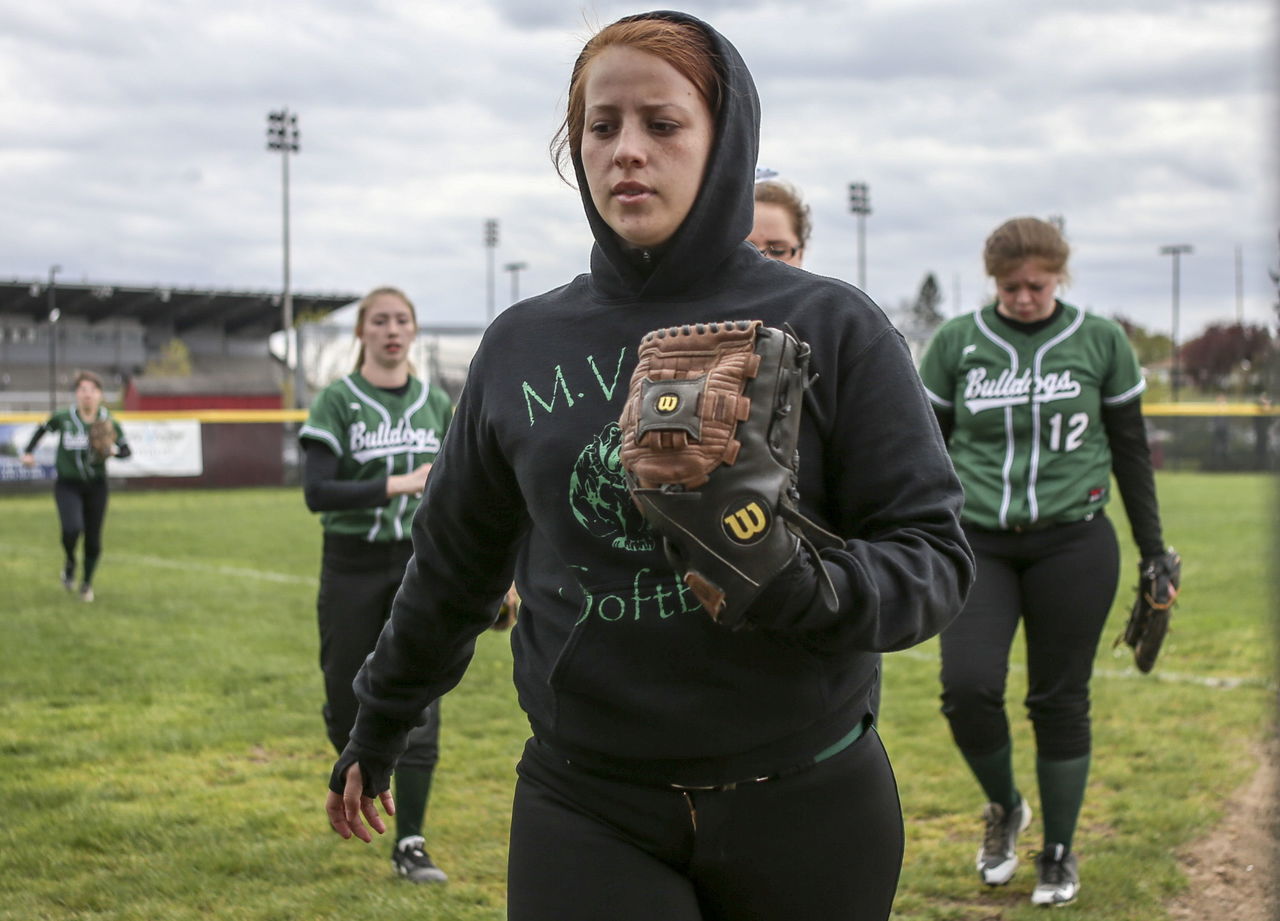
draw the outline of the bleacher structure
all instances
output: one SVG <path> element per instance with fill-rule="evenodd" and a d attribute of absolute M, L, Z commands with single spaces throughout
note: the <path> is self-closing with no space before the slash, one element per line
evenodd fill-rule
<path fill-rule="evenodd" d="M 72 283 L 57 281 L 52 290 L 47 280 L 0 279 L 0 411 L 47 410 L 52 396 L 63 403 L 76 369 L 90 369 L 103 376 L 109 402 L 121 401 L 130 382 L 142 382 L 147 364 L 162 357 L 172 340 L 180 339 L 190 357 L 191 373 L 170 387 L 188 392 L 251 385 L 255 392 L 274 392 L 279 407 L 285 374 L 280 362 L 271 356 L 268 337 L 281 329 L 281 292 L 222 290 L 86 282 Z M 324 316 L 359 299 L 354 293 L 292 293 L 294 316 Z M 140 386 L 164 389 L 159 379 Z M 57 308 L 57 322 L 51 319 L 52 308 Z"/>

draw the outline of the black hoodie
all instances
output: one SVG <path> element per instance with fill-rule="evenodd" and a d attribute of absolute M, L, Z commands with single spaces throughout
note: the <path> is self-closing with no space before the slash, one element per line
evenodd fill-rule
<path fill-rule="evenodd" d="M 958 612 L 973 576 L 973 562 L 958 521 L 963 496 L 905 344 L 868 297 L 846 284 L 765 259 L 745 241 L 751 226 L 760 110 L 753 82 L 736 49 L 712 29 L 684 13 L 645 13 L 695 24 L 709 34 L 728 84 L 705 177 L 692 209 L 659 257 L 624 250 L 591 201 L 580 160 L 574 160 L 584 206 L 595 237 L 590 273 L 500 314 L 484 337 L 413 527 L 414 556 L 380 642 L 355 681 L 361 707 L 348 751 L 380 777 L 421 708 L 456 685 L 513 574 L 524 604 L 512 636 L 515 684 L 536 736 L 568 757 L 645 780 L 699 784 L 731 782 L 797 766 L 847 734 L 865 715 L 878 652 L 909 647 L 936 634 Z M 795 616 L 783 627 L 732 631 L 714 623 L 677 579 L 629 499 L 619 470 L 617 425 L 642 335 L 654 328 L 741 317 L 792 327 L 814 349 L 810 368 L 819 375 L 806 401 L 800 447 L 802 512 L 847 538 L 845 549 L 822 553 L 841 595 L 838 619 Z"/>

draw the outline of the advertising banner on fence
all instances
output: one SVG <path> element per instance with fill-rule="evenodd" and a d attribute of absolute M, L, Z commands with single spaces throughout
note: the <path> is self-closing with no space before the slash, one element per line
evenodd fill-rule
<path fill-rule="evenodd" d="M 109 459 L 107 463 L 109 477 L 194 477 L 203 475 L 201 423 L 195 420 L 120 420 L 133 454 L 126 460 Z M 0 424 L 0 483 L 54 478 L 57 433 L 48 433 L 34 451 L 36 466 L 25 468 L 20 461 L 22 453 L 38 426 L 33 423 L 15 424 Z"/>

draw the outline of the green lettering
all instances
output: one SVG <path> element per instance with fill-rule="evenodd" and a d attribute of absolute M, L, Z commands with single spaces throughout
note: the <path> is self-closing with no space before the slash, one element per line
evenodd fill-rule
<path fill-rule="evenodd" d="M 600 617 L 607 622 L 613 622 L 621 619 L 625 616 L 626 610 L 626 602 L 622 597 L 615 595 L 606 595 L 601 598 L 597 610 Z M 611 602 L 618 609 L 616 614 L 612 616 L 605 611 L 605 605 Z"/>
<path fill-rule="evenodd" d="M 590 365 L 599 385 L 607 400 L 611 400 L 619 379 L 621 368 L 627 347 L 623 347 L 620 351 L 619 356 L 613 377 L 613 381 L 611 385 L 606 385 L 602 375 L 595 361 L 594 356 L 588 356 L 587 360 Z"/>
<path fill-rule="evenodd" d="M 534 401 L 548 414 L 552 413 L 556 402 L 558 392 L 563 391 L 568 407 L 573 407 L 574 401 L 563 375 L 561 365 L 556 365 L 555 370 L 555 382 L 553 386 L 553 394 L 550 403 L 544 401 L 528 382 L 523 382 L 522 387 L 525 397 L 531 427 L 535 421 L 532 406 Z"/>
<path fill-rule="evenodd" d="M 662 584 L 660 583 L 655 586 L 654 597 L 658 604 L 658 612 L 661 619 L 666 619 L 676 613 L 675 611 L 667 611 L 664 601 L 672 596 L 672 593 L 664 588 Z"/>
<path fill-rule="evenodd" d="M 681 579 L 677 578 L 676 583 L 677 592 L 680 600 L 682 613 L 687 613 L 696 610 L 701 609 L 701 604 L 693 594 L 692 589 Z"/>

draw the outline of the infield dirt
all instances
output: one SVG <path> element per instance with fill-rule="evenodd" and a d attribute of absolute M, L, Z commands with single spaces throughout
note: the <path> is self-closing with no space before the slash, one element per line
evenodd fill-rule
<path fill-rule="evenodd" d="M 1180 859 L 1191 884 L 1188 891 L 1168 904 L 1171 921 L 1202 921 L 1209 918 L 1231 919 L 1235 921 L 1277 921 L 1280 917 L 1280 885 L 1276 882 L 1280 869 L 1280 790 L 1277 761 L 1280 756 L 1280 743 L 1274 738 L 1255 747 L 1254 755 L 1259 766 L 1253 777 L 1230 798 L 1222 821 L 1210 833 L 1181 850 Z"/>

